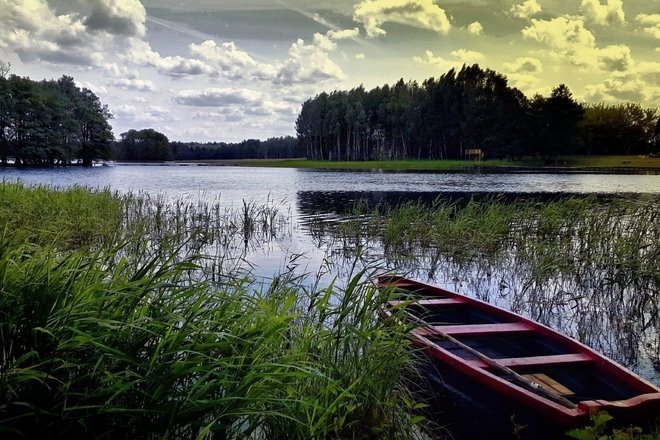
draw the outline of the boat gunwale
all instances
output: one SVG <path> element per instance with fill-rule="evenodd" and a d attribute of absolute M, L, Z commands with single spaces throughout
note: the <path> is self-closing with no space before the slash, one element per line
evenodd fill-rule
<path fill-rule="evenodd" d="M 660 406 L 660 389 L 648 381 L 603 355 L 576 340 L 535 321 L 490 303 L 438 287 L 397 276 L 386 275 L 378 277 L 377 284 L 379 289 L 402 287 L 409 291 L 415 288 L 436 294 L 443 299 L 447 298 L 460 301 L 437 302 L 425 295 L 418 300 L 395 300 L 387 302 L 390 307 L 406 305 L 436 307 L 462 305 L 493 313 L 496 317 L 510 320 L 514 323 L 521 323 L 553 341 L 578 354 L 586 355 L 595 368 L 606 374 L 615 376 L 638 394 L 629 398 L 618 400 L 596 400 L 580 401 L 575 409 L 568 408 L 521 386 L 494 374 L 479 363 L 466 360 L 437 345 L 427 337 L 434 335 L 430 330 L 418 328 L 410 332 L 414 346 L 424 350 L 433 357 L 487 385 L 499 392 L 532 406 L 537 410 L 547 413 L 552 413 L 552 417 L 567 425 L 573 425 L 578 420 L 583 421 L 596 409 L 602 410 L 613 409 L 635 409 L 653 405 Z M 394 317 L 393 313 L 385 307 L 384 312 L 385 316 Z M 465 324 L 466 327 L 477 327 L 484 324 Z M 442 326 L 430 325 L 428 327 L 442 329 Z M 541 366 L 545 364 L 535 364 Z"/>

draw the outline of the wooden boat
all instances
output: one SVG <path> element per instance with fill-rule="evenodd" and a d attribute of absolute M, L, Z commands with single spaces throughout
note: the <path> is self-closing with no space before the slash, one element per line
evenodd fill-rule
<path fill-rule="evenodd" d="M 430 414 L 452 410 L 469 420 L 467 438 L 562 438 L 568 429 L 590 425 L 590 416 L 599 411 L 607 411 L 619 425 L 648 427 L 660 421 L 660 389 L 609 359 L 582 344 L 543 325 L 482 301 L 398 276 L 386 275 L 378 278 L 378 287 L 395 289 L 397 299 L 388 303 L 384 314 L 407 320 L 415 326 L 411 333 L 413 343 L 424 355 L 424 371 L 426 398 Z"/>

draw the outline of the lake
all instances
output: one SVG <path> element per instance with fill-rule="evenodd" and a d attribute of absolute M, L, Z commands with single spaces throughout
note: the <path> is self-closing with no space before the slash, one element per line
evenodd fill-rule
<path fill-rule="evenodd" d="M 319 224 L 343 222 L 357 200 L 367 200 L 372 206 L 380 203 L 397 204 L 410 200 L 429 203 L 440 196 L 456 201 L 496 196 L 504 200 L 527 199 L 542 201 L 565 195 L 596 194 L 600 197 L 650 197 L 660 201 L 660 175 L 549 174 L 407 173 L 371 171 L 335 171 L 237 167 L 153 165 L 119 165 L 106 167 L 15 170 L 11 168 L 0 169 L 0 178 L 10 181 L 66 187 L 74 185 L 114 189 L 122 193 L 140 192 L 169 201 L 180 199 L 191 202 L 199 200 L 215 203 L 227 210 L 241 210 L 245 202 L 276 207 L 284 226 L 268 238 L 249 243 L 241 238 L 233 249 L 241 260 L 248 262 L 257 277 L 264 280 L 287 270 L 318 275 L 326 283 L 337 277 L 339 283 L 348 277 L 355 263 L 383 267 L 494 303 L 535 319 L 571 335 L 629 367 L 660 386 L 660 373 L 652 364 L 660 358 L 660 347 L 657 284 L 650 283 L 651 304 L 645 304 L 641 312 L 633 314 L 639 292 L 630 287 L 608 293 L 612 297 L 623 294 L 621 303 L 584 300 L 612 288 L 607 268 L 585 268 L 579 272 L 582 279 L 554 274 L 539 278 L 537 266 L 505 252 L 496 259 L 482 258 L 459 259 L 421 251 L 408 255 L 387 252 L 379 242 L 366 239 L 361 242 L 343 240 L 318 228 Z"/>

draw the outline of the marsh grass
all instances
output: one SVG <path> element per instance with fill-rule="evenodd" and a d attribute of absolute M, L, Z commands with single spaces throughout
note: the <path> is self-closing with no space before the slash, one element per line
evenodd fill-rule
<path fill-rule="evenodd" d="M 30 438 L 154 438 L 411 438 L 415 422 L 414 405 L 401 383 L 401 371 L 410 369 L 405 328 L 377 319 L 378 310 L 387 298 L 358 274 L 344 290 L 333 286 L 311 293 L 290 277 L 277 279 L 267 290 L 254 290 L 248 278 L 225 279 L 221 284 L 193 281 L 186 275 L 196 266 L 194 261 L 151 260 L 138 267 L 129 267 L 124 259 L 114 263 L 114 256 L 73 252 L 65 256 L 43 249 L 30 249 L 5 238 L 0 244 L 0 300 L 2 355 L 0 366 L 0 426 L 5 432 Z"/>
<path fill-rule="evenodd" d="M 0 432 L 4 438 L 174 438 L 262 439 L 413 438 L 420 419 L 402 378 L 415 374 L 403 325 L 378 319 L 378 312 L 389 296 L 366 281 L 366 271 L 357 272 L 345 287 L 309 288 L 310 283 L 292 272 L 284 273 L 267 285 L 259 286 L 248 272 L 218 268 L 216 259 L 203 253 L 224 250 L 248 241 L 266 239 L 287 226 L 276 207 L 246 204 L 237 212 L 224 210 L 217 204 L 189 204 L 75 188 L 67 190 L 7 184 L 0 185 L 3 233 L 0 239 Z M 216 269 L 211 276 L 207 270 L 209 264 Z"/>
<path fill-rule="evenodd" d="M 102 246 L 113 242 L 120 225 L 123 211 L 121 198 L 108 189 L 93 191 L 83 187 L 75 186 L 65 190 L 57 191 L 46 186 L 27 187 L 20 183 L 0 182 L 0 223 L 9 233 L 22 235 L 24 239 L 32 243 L 57 246 L 62 249 L 70 249 L 93 244 Z"/>
<path fill-rule="evenodd" d="M 526 200 L 507 201 L 496 198 L 460 202 L 439 200 L 431 205 L 411 202 L 398 206 L 368 206 L 364 203 L 357 204 L 354 214 L 344 221 L 309 226 L 341 243 L 351 243 L 343 248 L 348 259 L 351 252 L 381 256 L 384 265 L 415 277 L 426 277 L 483 300 L 494 303 L 548 325 L 573 337 L 651 379 L 658 376 L 654 369 L 660 362 L 660 224 L 660 200 L 655 196 L 615 196 L 607 198 L 586 196 L 554 199 L 542 202 Z"/>

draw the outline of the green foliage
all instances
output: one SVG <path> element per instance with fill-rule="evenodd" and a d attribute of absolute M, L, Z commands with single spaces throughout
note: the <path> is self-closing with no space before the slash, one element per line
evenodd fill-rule
<path fill-rule="evenodd" d="M 489 158 L 501 158 L 507 156 L 517 156 L 523 153 L 520 138 L 526 136 L 528 106 L 526 98 L 518 90 L 508 87 L 506 78 L 496 72 L 475 65 L 462 67 L 459 71 L 451 70 L 437 79 L 430 78 L 421 85 L 413 81 L 405 83 L 402 79 L 392 86 L 387 85 L 366 91 L 361 87 L 347 91 L 335 91 L 329 94 L 322 93 L 304 103 L 296 122 L 300 153 L 311 159 L 322 160 L 460 159 L 465 157 L 465 149 L 483 149 Z"/>
<path fill-rule="evenodd" d="M 376 318 L 385 298 L 372 286 L 353 280 L 344 292 L 330 288 L 301 298 L 301 287 L 291 280 L 279 279 L 265 291 L 253 290 L 248 279 L 233 278 L 216 285 L 190 280 L 185 274 L 195 267 L 193 261 L 174 263 L 157 258 L 134 268 L 121 259 L 115 265 L 113 255 L 72 253 L 64 258 L 46 250 L 22 247 L 5 238 L 0 244 L 0 302 L 2 350 L 0 385 L 0 426 L 29 438 L 115 437 L 236 438 L 410 438 L 413 404 L 399 383 L 399 373 L 408 364 L 404 330 Z"/>
<path fill-rule="evenodd" d="M 590 417 L 593 425 L 575 429 L 566 432 L 569 437 L 579 440 L 656 440 L 660 437 L 649 434 L 644 434 L 641 428 L 634 426 L 621 429 L 615 429 L 609 430 L 607 424 L 614 419 L 605 411 L 600 411 Z"/>
<path fill-rule="evenodd" d="M 477 149 L 488 159 L 516 159 L 526 155 L 533 155 L 558 162 L 558 156 L 565 154 L 647 154 L 654 144 L 653 129 L 658 110 L 643 108 L 637 104 L 590 106 L 585 116 L 584 106 L 576 101 L 566 85 L 561 84 L 554 88 L 548 97 L 536 96 L 529 100 L 520 90 L 509 86 L 506 77 L 489 69 L 483 69 L 476 65 L 464 66 L 459 70 L 452 69 L 438 78 L 430 78 L 421 83 L 400 80 L 392 86 L 386 85 L 366 91 L 362 86 L 346 91 L 323 92 L 303 104 L 296 121 L 300 155 L 312 160 L 341 161 L 435 159 L 466 159 L 468 149 Z"/>
<path fill-rule="evenodd" d="M 566 85 L 561 84 L 552 90 L 551 94 L 548 98 L 536 97 L 532 106 L 536 131 L 536 145 L 535 152 L 549 158 L 554 158 L 556 163 L 559 154 L 570 154 L 580 150 L 582 143 L 578 126 L 583 117 L 584 111 L 583 106 L 576 101 Z"/>
<path fill-rule="evenodd" d="M 2 182 L 0 186 L 0 231 L 13 234 L 28 242 L 42 246 L 55 246 L 60 249 L 74 249 L 86 246 L 114 243 L 122 223 L 122 201 L 118 195 L 107 189 L 93 192 L 86 188 L 76 186 L 63 190 L 58 190 L 46 187 L 27 187 L 20 183 L 12 183 Z"/>
<path fill-rule="evenodd" d="M 644 109 L 638 104 L 631 103 L 615 105 L 600 104 L 586 105 L 584 118 L 581 124 L 585 145 L 585 153 L 590 154 L 609 154 L 617 152 L 625 154 L 644 154 L 654 151 L 654 132 L 658 119 L 657 109 Z"/>
<path fill-rule="evenodd" d="M 291 136 L 285 136 L 283 137 L 272 137 L 265 140 L 251 139 L 247 139 L 237 143 L 215 142 L 206 143 L 190 142 L 172 142 L 172 147 L 175 160 L 236 160 L 247 159 L 278 160 L 299 157 L 298 151 L 298 143 L 297 139 Z"/>
<path fill-rule="evenodd" d="M 77 87 L 72 77 L 64 76 L 56 81 L 51 80 L 38 82 L 14 75 L 8 77 L 0 76 L 0 162 L 5 166 L 11 157 L 17 166 L 49 166 L 70 164 L 73 160 L 80 159 L 84 165 L 90 166 L 95 159 L 107 158 L 113 136 L 108 121 L 112 116 L 107 108 L 91 90 Z"/>
<path fill-rule="evenodd" d="M 480 162 L 463 160 L 394 160 L 372 161 L 330 161 L 299 159 L 252 160 L 248 159 L 236 160 L 209 160 L 208 163 L 237 166 L 260 167 L 275 167 L 317 169 L 377 170 L 416 171 L 466 171 L 479 167 L 490 168 L 513 167 L 517 170 L 524 170 L 526 166 L 536 169 L 549 166 L 543 159 L 527 157 L 520 160 L 485 160 Z M 660 168 L 660 159 L 651 157 L 635 156 L 560 156 L 558 159 L 564 167 L 587 168 L 625 168 L 632 169 L 641 168 L 656 169 Z"/>
<path fill-rule="evenodd" d="M 167 137 L 163 134 L 153 129 L 143 129 L 138 131 L 133 129 L 121 134 L 121 140 L 118 144 L 118 150 L 115 154 L 117 159 L 121 160 L 138 161 L 142 160 L 147 161 L 163 161 L 173 159 L 173 153 Z"/>
<path fill-rule="evenodd" d="M 366 273 L 357 273 L 343 290 L 333 286 L 312 291 L 303 280 L 286 273 L 262 287 L 241 271 L 223 271 L 207 278 L 205 257 L 184 256 L 210 240 L 221 242 L 247 228 L 237 215 L 222 216 L 205 206 L 169 205 L 133 196 L 122 199 L 106 191 L 96 192 L 80 188 L 65 191 L 0 184 L 0 204 L 5 232 L 0 238 L 0 432 L 11 438 L 185 438 L 260 439 L 411 438 L 420 418 L 414 415 L 416 406 L 402 384 L 402 371 L 414 371 L 407 348 L 407 328 L 378 318 L 379 309 L 389 297 L 364 280 Z M 273 226 L 273 210 L 247 209 L 251 235 Z M 119 218 L 121 231 L 110 233 Z M 77 222 L 89 215 L 88 226 Z M 72 235 L 78 229 L 90 237 Z M 80 212 L 68 211 L 82 204 Z M 147 253 L 141 243 L 153 248 Z"/>

